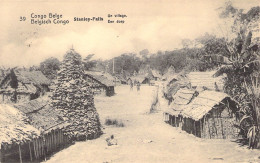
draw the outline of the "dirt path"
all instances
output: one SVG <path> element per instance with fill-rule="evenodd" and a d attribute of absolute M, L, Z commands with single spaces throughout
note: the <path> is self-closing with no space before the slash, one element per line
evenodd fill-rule
<path fill-rule="evenodd" d="M 141 92 L 137 93 L 135 90 L 131 92 L 129 87 L 121 86 L 116 89 L 117 95 L 113 97 L 95 97 L 95 104 L 98 110 L 102 124 L 104 124 L 105 119 L 108 118 L 122 120 L 126 127 L 108 127 L 104 125 L 104 134 L 99 139 L 83 142 L 78 142 L 74 145 L 56 154 L 49 160 L 46 162 L 55 163 L 59 162 L 63 163 L 68 162 L 68 163 L 87 162 L 91 163 L 114 162 L 184 162 L 260 162 L 260 150 L 249 150 L 245 147 L 241 147 L 237 144 L 227 140 L 209 140 L 197 138 L 173 127 L 163 122 L 162 117 L 162 112 L 148 114 L 152 100 L 151 95 L 154 91 L 154 87 L 144 86 L 141 87 Z M 105 140 L 108 137 L 113 134 L 118 141 L 118 145 L 108 147 Z"/>

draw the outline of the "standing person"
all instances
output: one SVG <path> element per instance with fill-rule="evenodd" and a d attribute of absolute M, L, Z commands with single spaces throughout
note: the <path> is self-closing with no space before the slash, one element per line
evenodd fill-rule
<path fill-rule="evenodd" d="M 137 85 L 137 91 L 140 91 L 140 84 L 138 80 Z"/>
<path fill-rule="evenodd" d="M 133 88 L 133 82 L 131 80 L 130 85 L 130 89 L 132 92 Z"/>

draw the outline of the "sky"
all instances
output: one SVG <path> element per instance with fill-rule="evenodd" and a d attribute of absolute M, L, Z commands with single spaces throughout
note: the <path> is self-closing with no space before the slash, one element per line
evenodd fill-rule
<path fill-rule="evenodd" d="M 152 53 L 180 48 L 182 39 L 194 39 L 202 35 L 207 32 L 218 34 L 220 20 L 217 14 L 217 9 L 225 4 L 225 0 L 156 0 L 152 1 L 146 0 L 122 0 L 80 1 L 49 0 L 27 1 L 20 0 L 12 1 L 1 0 L 0 3 L 0 66 L 10 67 L 15 66 L 26 66 L 39 65 L 39 63 L 50 57 L 55 57 L 62 60 L 64 54 L 72 47 L 84 58 L 89 54 L 95 54 L 94 59 L 108 59 L 129 52 L 137 53 L 143 49 L 147 49 Z M 65 25 L 58 24 L 39 25 L 31 24 L 31 14 L 37 15 L 48 15 L 50 13 L 62 14 L 64 20 L 69 20 L 69 23 Z M 233 6 L 247 10 L 254 6 L 259 6 L 258 0 L 233 0 Z M 104 21 L 96 22 L 77 22 L 73 21 L 74 17 L 103 17 Z M 127 15 L 126 18 L 120 19 L 126 22 L 122 24 L 116 23 L 107 23 L 108 19 L 113 20 L 117 18 L 108 18 L 108 14 L 114 15 L 117 14 Z M 26 21 L 19 21 L 21 16 L 26 16 Z"/>

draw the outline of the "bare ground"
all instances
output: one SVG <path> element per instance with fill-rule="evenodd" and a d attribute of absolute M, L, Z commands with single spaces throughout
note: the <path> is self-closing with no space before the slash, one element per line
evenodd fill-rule
<path fill-rule="evenodd" d="M 59 152 L 52 157 L 46 162 L 53 163 L 59 163 L 72 162 L 76 163 L 81 162 L 93 163 L 112 162 L 147 162 L 151 163 L 156 162 L 210 162 L 260 162 L 260 151 L 247 149 L 247 146 L 241 147 L 236 143 L 229 140 L 217 140 L 201 139 L 171 126 L 163 122 L 162 115 L 162 111 L 158 111 L 157 113 L 149 114 L 149 110 L 151 105 L 153 92 L 156 88 L 147 86 L 142 86 L 140 92 L 130 90 L 129 86 L 120 86 L 116 88 L 116 95 L 112 97 L 105 97 L 99 96 L 95 97 L 95 104 L 100 116 L 100 118 L 104 128 L 104 133 L 99 139 L 83 142 L 79 142 L 60 152 Z M 122 120 L 126 127 L 105 126 L 103 121 L 107 118 Z M 118 141 L 118 145 L 114 146 L 107 146 L 105 139 L 113 134 Z"/>

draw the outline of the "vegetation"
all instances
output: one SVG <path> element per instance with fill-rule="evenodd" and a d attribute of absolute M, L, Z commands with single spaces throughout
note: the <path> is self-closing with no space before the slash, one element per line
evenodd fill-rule
<path fill-rule="evenodd" d="M 40 67 L 39 68 L 42 73 L 48 78 L 51 79 L 51 80 L 56 78 L 58 70 L 60 69 L 60 64 L 61 64 L 59 60 L 57 58 L 51 57 L 40 63 Z"/>
<path fill-rule="evenodd" d="M 260 93 L 259 85 L 260 73 L 260 61 L 259 42 L 259 38 L 253 38 L 253 32 L 255 31 L 259 32 L 259 28 L 257 24 L 259 23 L 259 19 L 260 7 L 253 7 L 246 13 L 233 7 L 231 3 L 227 3 L 226 6 L 220 15 L 222 17 L 226 19 L 231 17 L 234 23 L 231 25 L 232 33 L 236 37 L 232 38 L 226 38 L 231 40 L 226 44 L 228 49 L 227 53 L 230 64 L 221 67 L 216 75 L 226 73 L 227 75 L 225 87 L 225 91 L 229 94 L 239 103 L 240 107 L 240 126 L 244 136 L 248 139 L 249 147 L 256 148 L 260 148 L 260 101 L 259 97 Z"/>
<path fill-rule="evenodd" d="M 105 121 L 105 125 L 110 126 L 108 125 L 113 125 L 117 127 L 124 127 L 125 126 L 123 122 L 118 121 L 117 119 L 113 119 L 107 118 Z"/>

